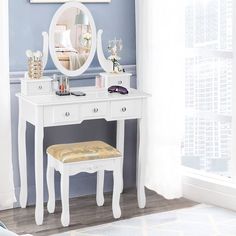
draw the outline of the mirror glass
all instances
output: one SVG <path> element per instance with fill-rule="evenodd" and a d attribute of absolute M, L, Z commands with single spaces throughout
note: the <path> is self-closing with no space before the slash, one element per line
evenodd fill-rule
<path fill-rule="evenodd" d="M 77 76 L 87 69 L 92 60 L 94 56 L 96 44 L 96 31 L 94 22 L 92 17 L 89 11 L 83 4 L 79 3 L 71 2 L 63 5 L 58 11 L 55 15 L 51 25 L 50 34 L 50 51 L 54 62 L 58 69 L 64 74 L 71 76 Z"/>

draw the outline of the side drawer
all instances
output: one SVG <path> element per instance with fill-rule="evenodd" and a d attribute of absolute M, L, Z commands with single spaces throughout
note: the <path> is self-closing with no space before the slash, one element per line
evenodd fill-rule
<path fill-rule="evenodd" d="M 39 82 L 37 83 L 29 83 L 28 86 L 28 94 L 31 95 L 46 95 L 51 93 L 51 84 L 46 82 Z"/>
<path fill-rule="evenodd" d="M 110 114 L 112 119 L 119 118 L 137 118 L 141 117 L 142 101 L 140 100 L 130 100 L 128 101 L 112 101 L 111 104 L 111 114 Z"/>
<path fill-rule="evenodd" d="M 107 85 L 105 86 L 109 88 L 110 86 L 117 85 L 122 86 L 126 88 L 130 88 L 130 77 L 126 76 L 122 77 L 113 77 L 107 78 Z"/>
<path fill-rule="evenodd" d="M 53 107 L 53 119 L 54 123 L 58 123 L 71 122 L 77 121 L 79 118 L 79 106 L 77 105 L 64 105 L 62 106 L 57 106 Z"/>
<path fill-rule="evenodd" d="M 29 96 L 44 95 L 48 95 L 52 93 L 52 79 L 42 79 L 36 80 L 26 79 L 22 79 L 21 82 L 21 93 L 24 95 Z"/>
<path fill-rule="evenodd" d="M 81 114 L 83 118 L 104 117 L 106 116 L 107 112 L 107 103 L 105 102 L 99 102 L 95 103 L 86 103 L 81 105 Z"/>
<path fill-rule="evenodd" d="M 45 126 L 53 126 L 59 123 L 64 124 L 69 124 L 79 121 L 79 105 L 62 105 L 58 106 L 50 106 L 45 108 L 44 113 L 44 120 Z"/>

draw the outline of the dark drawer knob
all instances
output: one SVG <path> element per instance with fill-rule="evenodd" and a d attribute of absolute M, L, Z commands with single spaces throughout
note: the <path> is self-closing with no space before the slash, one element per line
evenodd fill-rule
<path fill-rule="evenodd" d="M 100 110 L 98 108 L 94 108 L 93 112 L 94 110 L 94 113 L 96 113 Z"/>
<path fill-rule="evenodd" d="M 118 81 L 118 83 L 120 86 L 123 82 L 124 81 Z"/>
<path fill-rule="evenodd" d="M 44 89 L 43 88 L 42 85 L 39 85 L 38 88 L 40 90 Z"/>
<path fill-rule="evenodd" d="M 125 108 L 124 106 L 122 109 L 122 112 L 126 112 L 127 110 L 126 106 Z"/>
<path fill-rule="evenodd" d="M 67 117 L 71 116 L 70 115 L 70 112 L 66 112 L 65 115 Z"/>

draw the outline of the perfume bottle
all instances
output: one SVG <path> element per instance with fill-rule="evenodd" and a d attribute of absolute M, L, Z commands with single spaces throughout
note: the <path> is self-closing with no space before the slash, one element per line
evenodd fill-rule
<path fill-rule="evenodd" d="M 60 76 L 60 78 L 58 82 L 58 88 L 56 92 L 57 95 L 62 96 L 70 95 L 70 92 L 69 81 L 68 77 L 62 76 Z"/>

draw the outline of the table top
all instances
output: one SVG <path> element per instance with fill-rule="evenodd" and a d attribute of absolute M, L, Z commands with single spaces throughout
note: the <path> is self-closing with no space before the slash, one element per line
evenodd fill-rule
<path fill-rule="evenodd" d="M 76 96 L 72 95 L 68 96 L 58 96 L 55 94 L 50 95 L 28 96 L 22 95 L 21 93 L 17 93 L 16 96 L 21 99 L 34 105 L 39 106 L 48 106 L 55 105 L 72 104 L 80 103 L 95 102 L 107 101 L 124 100 L 128 100 L 144 98 L 150 97 L 151 95 L 141 91 L 134 89 L 129 89 L 129 94 L 125 95 L 118 94 L 116 93 L 111 93 L 113 94 L 108 93 L 106 89 L 100 89 L 93 87 L 77 87 L 79 88 L 75 88 L 71 89 L 71 92 L 80 91 L 85 92 L 87 96 Z"/>

